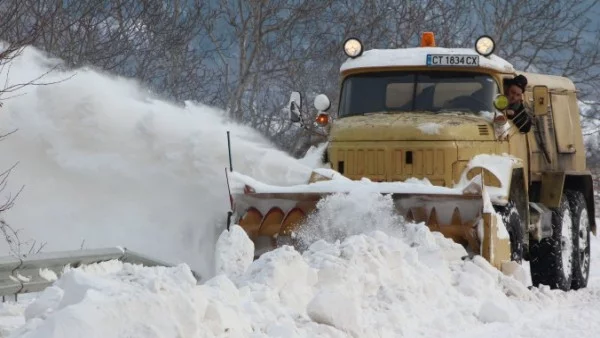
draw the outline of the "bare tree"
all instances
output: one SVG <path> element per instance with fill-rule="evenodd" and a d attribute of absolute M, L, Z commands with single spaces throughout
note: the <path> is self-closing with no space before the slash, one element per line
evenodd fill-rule
<path fill-rule="evenodd" d="M 510 0 L 494 0 L 484 2 L 476 1 L 472 3 L 475 12 L 480 20 L 478 24 L 481 31 L 493 36 L 499 46 L 496 53 L 512 62 L 518 67 L 526 71 L 540 72 L 568 77 L 574 81 L 581 91 L 579 96 L 582 101 L 596 100 L 600 92 L 600 25 L 596 19 L 600 13 L 600 0 L 559 0 L 524 1 Z"/>
<path fill-rule="evenodd" d="M 37 242 L 32 240 L 26 241 L 22 240 L 19 235 L 20 231 L 19 229 L 15 229 L 6 222 L 3 218 L 4 213 L 13 207 L 15 201 L 25 186 L 22 186 L 14 196 L 10 192 L 3 202 L 0 202 L 0 231 L 4 237 L 4 239 L 8 245 L 10 253 L 16 257 L 23 257 L 29 254 L 41 251 L 45 245 L 45 243 L 38 244 Z M 0 193 L 4 193 L 7 186 L 9 175 L 19 163 L 16 163 L 7 170 L 0 173 Z M 5 138 L 15 131 L 6 134 L 0 135 L 0 142 Z"/>
<path fill-rule="evenodd" d="M 10 83 L 10 69 L 13 62 L 16 58 L 20 57 L 27 46 L 35 41 L 40 35 L 41 30 L 39 28 L 44 20 L 28 25 L 23 25 L 28 14 L 31 3 L 26 0 L 18 1 L 0 1 L 0 37 L 3 41 L 0 47 L 0 72 L 6 72 L 6 79 L 1 80 L 5 83 L 0 90 L 0 108 L 4 102 L 18 94 L 18 91 L 28 86 L 48 85 L 52 82 L 41 82 L 42 78 L 48 74 L 51 70 L 34 78 L 22 83 Z M 19 236 L 20 230 L 15 229 L 4 220 L 3 216 L 14 204 L 24 187 L 21 187 L 14 197 L 10 192 L 4 201 L 0 203 L 0 229 L 9 247 L 9 251 L 18 258 L 34 252 L 39 252 L 45 244 L 38 245 L 35 241 L 23 241 Z M 14 170 L 18 163 L 16 163 L 8 169 L 0 173 L 0 193 L 5 193 L 10 173 Z M 17 131 L 16 130 L 0 135 L 0 142 Z M 23 249 L 29 245 L 29 249 Z"/>
<path fill-rule="evenodd" d="M 477 34 L 491 34 L 498 43 L 497 53 L 526 70 L 534 70 L 571 77 L 582 91 L 580 98 L 590 101 L 600 94 L 598 44 L 600 38 L 598 24 L 592 20 L 599 15 L 598 0 L 541 0 L 494 0 L 485 2 L 470 0 L 426 0 L 418 1 L 384 0 L 319 1 L 265 0 L 162 1 L 130 0 L 57 2 L 50 0 L 4 0 L 0 5 L 0 15 L 5 17 L 0 27 L 7 27 L 3 36 L 12 42 L 23 39 L 65 60 L 67 65 L 76 66 L 88 65 L 138 79 L 161 96 L 175 101 L 192 100 L 218 106 L 227 110 L 233 119 L 253 126 L 283 148 L 298 154 L 312 144 L 323 140 L 314 130 L 299 128 L 291 123 L 283 108 L 291 91 L 299 91 L 304 94 L 306 106 L 311 109 L 314 95 L 325 92 L 332 101 L 331 112 L 334 116 L 338 106 L 339 67 L 346 59 L 342 51 L 342 41 L 351 36 L 360 38 L 367 48 L 417 47 L 423 31 L 435 31 L 437 45 L 472 47 Z"/>

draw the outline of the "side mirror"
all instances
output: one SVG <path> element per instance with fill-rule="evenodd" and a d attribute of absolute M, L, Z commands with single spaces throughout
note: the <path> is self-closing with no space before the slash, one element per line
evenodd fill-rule
<path fill-rule="evenodd" d="M 328 111 L 331 105 L 329 98 L 324 94 L 320 94 L 315 97 L 314 103 L 314 107 L 316 108 L 318 112 L 323 112 Z"/>
<path fill-rule="evenodd" d="M 290 120 L 293 122 L 300 122 L 301 120 L 300 110 L 302 105 L 302 98 L 300 93 L 298 92 L 292 92 L 289 103 L 290 116 Z"/>
<path fill-rule="evenodd" d="M 545 116 L 548 112 L 549 95 L 549 91 L 547 86 L 542 86 L 538 85 L 533 87 L 534 115 L 537 116 Z"/>

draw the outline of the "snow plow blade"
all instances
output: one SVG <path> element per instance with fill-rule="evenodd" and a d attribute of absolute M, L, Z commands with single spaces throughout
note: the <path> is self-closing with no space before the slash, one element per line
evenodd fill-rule
<path fill-rule="evenodd" d="M 242 190 L 231 194 L 234 204 L 234 222 L 244 228 L 248 235 L 254 241 L 257 254 L 275 248 L 283 242 L 281 238 L 290 237 L 294 231 L 301 227 L 309 214 L 317 209 L 320 200 L 332 194 L 347 193 L 359 185 L 369 185 L 369 189 L 384 194 L 391 194 L 396 211 L 408 221 L 418 223 L 423 222 L 433 231 L 439 232 L 473 252 L 482 256 L 495 267 L 502 271 L 503 264 L 510 261 L 510 242 L 508 237 L 499 235 L 503 231 L 498 231 L 499 221 L 490 203 L 486 206 L 484 187 L 474 179 L 462 189 L 450 188 L 403 182 L 371 182 L 343 180 L 331 180 L 313 172 L 309 184 L 297 186 L 271 186 L 236 173 L 244 181 Z"/>

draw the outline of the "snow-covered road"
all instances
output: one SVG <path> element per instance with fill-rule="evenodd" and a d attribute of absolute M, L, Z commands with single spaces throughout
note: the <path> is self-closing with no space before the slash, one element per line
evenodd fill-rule
<path fill-rule="evenodd" d="M 557 337 L 600 337 L 600 324 L 597 319 L 600 314 L 600 279 L 597 275 L 591 280 L 587 289 L 574 292 L 565 293 L 557 292 L 538 303 L 524 304 L 523 307 L 527 307 L 528 311 L 523 311 L 518 318 L 507 323 L 494 323 L 473 328 L 456 335 L 448 335 L 448 337 L 463 337 L 468 338 L 473 337 L 538 337 L 542 338 Z"/>
<path fill-rule="evenodd" d="M 524 302 L 521 306 L 525 310 L 515 319 L 507 323 L 495 323 L 471 329 L 454 337 L 504 337 L 538 337 L 542 338 L 557 337 L 600 337 L 600 324 L 598 320 L 600 313 L 600 238 L 596 236 L 591 237 L 592 262 L 588 287 L 582 290 L 565 292 L 545 290 L 549 294 L 534 302 Z"/>
<path fill-rule="evenodd" d="M 69 271 L 37 298 L 26 296 L 19 304 L 5 303 L 0 311 L 0 325 L 3 336 L 20 337 L 372 337 L 504 337 L 597 337 L 600 333 L 600 323 L 595 319 L 600 313 L 600 269 L 599 238 L 593 237 L 592 274 L 589 287 L 583 290 L 566 292 L 534 288 L 530 290 L 511 277 L 504 276 L 479 257 L 464 262 L 462 248 L 421 225 L 407 224 L 397 231 L 381 231 L 376 228 L 390 216 L 383 213 L 368 227 L 367 233 L 350 236 L 337 244 L 318 240 L 302 255 L 289 247 L 278 249 L 253 262 L 251 244 L 241 228 L 233 227 L 231 233 L 223 233 L 217 246 L 217 266 L 220 274 L 201 285 L 196 284 L 187 265 L 170 268 L 143 268 L 117 262 L 110 262 Z"/>

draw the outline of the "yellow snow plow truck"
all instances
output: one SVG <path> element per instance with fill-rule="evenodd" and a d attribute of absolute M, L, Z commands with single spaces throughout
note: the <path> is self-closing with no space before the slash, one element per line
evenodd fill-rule
<path fill-rule="evenodd" d="M 361 40 L 353 38 L 345 40 L 344 50 L 349 59 L 341 65 L 341 86 L 337 116 L 334 121 L 327 113 L 331 105 L 325 95 L 316 96 L 314 105 L 318 112 L 316 120 L 304 121 L 300 112 L 302 100 L 298 92 L 292 93 L 289 105 L 292 121 L 324 128 L 329 138 L 323 157 L 332 169 L 315 169 L 306 185 L 286 186 L 271 186 L 244 176 L 243 189 L 232 193 L 233 221 L 243 227 L 259 250 L 264 241 L 270 249 L 287 242 L 325 195 L 348 192 L 359 185 L 369 184 L 372 189 L 383 194 L 391 194 L 396 210 L 407 220 L 424 223 L 433 231 L 437 231 L 463 245 L 469 252 L 480 255 L 502 272 L 526 260 L 530 263 L 533 286 L 543 284 L 560 290 L 586 288 L 590 266 L 590 233 L 596 233 L 592 175 L 587 169 L 576 90 L 573 81 L 563 77 L 518 71 L 507 61 L 493 54 L 495 43 L 489 35 L 478 38 L 473 49 L 436 47 L 434 33 L 427 32 L 422 35 L 420 47 L 364 51 Z"/>

